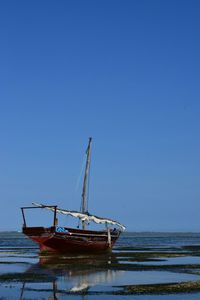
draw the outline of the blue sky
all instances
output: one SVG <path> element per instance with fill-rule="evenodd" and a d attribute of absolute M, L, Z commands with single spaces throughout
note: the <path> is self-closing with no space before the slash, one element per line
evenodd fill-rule
<path fill-rule="evenodd" d="M 22 222 L 19 207 L 29 205 L 34 201 L 50 204 L 57 204 L 62 207 L 72 209 L 79 209 L 81 191 L 77 184 L 89 135 L 93 137 L 89 208 L 90 212 L 119 220 L 127 226 L 127 230 L 142 231 L 148 230 L 159 231 L 200 231 L 199 213 L 200 209 L 200 141 L 199 137 L 200 121 L 200 55 L 200 20 L 199 15 L 200 5 L 199 1 L 121 1 L 115 0 L 103 1 L 63 1 L 11 1 L 0 1 L 0 173 L 0 230 L 20 230 Z M 44 219 L 38 215 L 37 220 L 40 224 Z"/>

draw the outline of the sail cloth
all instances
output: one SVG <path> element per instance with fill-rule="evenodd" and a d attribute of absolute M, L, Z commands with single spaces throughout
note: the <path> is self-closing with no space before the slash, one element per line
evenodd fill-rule
<path fill-rule="evenodd" d="M 125 230 L 125 226 L 118 222 L 110 219 L 98 217 L 94 215 L 87 214 L 81 213 L 77 211 L 71 211 L 63 209 L 57 208 L 56 207 L 56 212 L 66 215 L 70 215 L 70 216 L 78 218 L 82 221 L 92 222 L 90 221 L 92 221 L 98 224 L 106 224 L 115 225 L 122 229 L 123 230 Z M 31 203 L 35 206 L 48 209 L 48 210 L 55 211 L 55 208 L 50 206 L 48 206 L 41 204 L 35 203 Z"/>

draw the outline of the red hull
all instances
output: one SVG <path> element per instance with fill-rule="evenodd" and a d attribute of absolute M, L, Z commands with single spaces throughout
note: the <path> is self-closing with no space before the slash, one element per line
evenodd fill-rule
<path fill-rule="evenodd" d="M 22 232 L 26 235 L 31 239 L 39 244 L 41 253 L 71 253 L 69 252 L 78 253 L 84 253 L 91 252 L 95 253 L 99 252 L 103 252 L 111 250 L 114 244 L 120 235 L 120 231 L 116 230 L 110 230 L 110 238 L 107 231 L 94 231 L 82 230 L 69 228 L 53 227 L 48 228 L 40 227 L 24 227 Z M 60 228 L 62 232 L 58 232 Z"/>

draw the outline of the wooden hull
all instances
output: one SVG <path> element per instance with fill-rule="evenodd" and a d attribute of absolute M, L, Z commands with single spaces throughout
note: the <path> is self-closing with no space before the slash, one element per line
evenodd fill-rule
<path fill-rule="evenodd" d="M 94 231 L 84 230 L 69 228 L 57 227 L 53 226 L 48 228 L 40 227 L 24 227 L 22 232 L 34 241 L 39 244 L 41 254 L 42 253 L 88 253 L 86 252 L 98 253 L 110 251 L 118 238 L 121 232 L 117 230 L 111 230 L 109 234 L 107 231 Z"/>

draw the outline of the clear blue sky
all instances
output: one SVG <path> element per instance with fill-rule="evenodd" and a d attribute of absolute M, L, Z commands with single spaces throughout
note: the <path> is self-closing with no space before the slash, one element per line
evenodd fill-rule
<path fill-rule="evenodd" d="M 19 207 L 35 201 L 50 204 L 57 204 L 64 208 L 80 209 L 80 188 L 77 192 L 76 187 L 89 135 L 93 137 L 91 183 L 89 209 L 91 213 L 116 219 L 127 225 L 127 230 L 182 231 L 200 231 L 200 37 L 200 1 L 194 1 L 119 0 L 84 1 L 80 0 L 40 1 L 14 1 L 0 1 L 0 205 L 0 230 L 11 229 L 19 230 L 22 222 Z"/>

